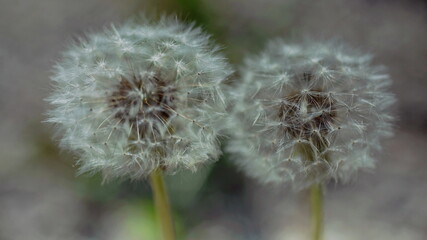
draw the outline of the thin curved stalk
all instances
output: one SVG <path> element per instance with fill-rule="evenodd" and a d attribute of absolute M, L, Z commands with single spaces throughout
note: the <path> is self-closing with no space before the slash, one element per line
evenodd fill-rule
<path fill-rule="evenodd" d="M 313 184 L 310 189 L 310 194 L 311 214 L 312 236 L 312 240 L 321 240 L 323 237 L 323 196 L 322 185 L 320 184 Z"/>
<path fill-rule="evenodd" d="M 162 171 L 161 169 L 157 169 L 150 174 L 151 184 L 154 198 L 156 213 L 161 230 L 163 238 L 163 240 L 175 240 L 175 233 L 173 220 L 171 212 L 171 209 L 164 181 Z"/>

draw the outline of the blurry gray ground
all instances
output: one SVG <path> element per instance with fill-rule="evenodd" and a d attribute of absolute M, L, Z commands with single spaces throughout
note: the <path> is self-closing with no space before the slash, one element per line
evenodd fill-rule
<path fill-rule="evenodd" d="M 244 51 L 256 52 L 267 39 L 281 36 L 289 39 L 303 37 L 325 39 L 336 37 L 362 49 L 376 54 L 376 62 L 388 66 L 395 82 L 393 89 L 399 99 L 399 106 L 395 108 L 399 118 L 396 136 L 386 144 L 385 153 L 373 173 L 361 173 L 355 182 L 344 186 L 330 184 L 326 199 L 326 239 L 427 239 L 427 186 L 427 163 L 425 155 L 427 148 L 427 8 L 419 1 L 301 1 L 261 0 L 210 1 L 204 0 L 204 7 L 209 10 L 210 29 L 226 47 L 226 51 L 232 61 L 238 62 Z M 59 158 L 57 151 L 50 141 L 51 128 L 41 122 L 47 107 L 43 99 L 49 94 L 51 67 L 70 40 L 88 30 L 98 30 L 112 22 L 118 22 L 142 10 L 162 7 L 136 0 L 115 1 L 105 0 L 66 1 L 62 0 L 0 0 L 0 240 L 41 239 L 134 239 L 127 230 L 126 219 L 137 218 L 126 202 L 100 208 L 89 204 L 86 198 L 76 190 L 74 172 L 69 163 Z M 205 220 L 187 227 L 184 231 L 187 239 L 300 239 L 307 234 L 307 213 L 304 196 L 260 186 L 250 180 L 246 180 L 242 198 L 249 206 L 251 212 L 246 214 L 246 219 L 237 218 L 233 210 L 240 206 L 229 207 L 213 216 L 204 216 Z"/>

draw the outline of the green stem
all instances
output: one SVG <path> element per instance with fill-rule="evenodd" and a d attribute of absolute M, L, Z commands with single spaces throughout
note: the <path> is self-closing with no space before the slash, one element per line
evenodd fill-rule
<path fill-rule="evenodd" d="M 323 196 L 322 185 L 318 183 L 311 185 L 310 191 L 311 213 L 312 235 L 312 239 L 315 240 L 320 240 L 322 239 L 323 231 Z"/>
<path fill-rule="evenodd" d="M 163 240 L 175 240 L 175 234 L 174 225 L 172 217 L 171 210 L 167 193 L 165 184 L 163 178 L 161 169 L 157 169 L 150 174 L 151 184 L 153 192 L 156 211 L 158 219 L 162 232 Z"/>

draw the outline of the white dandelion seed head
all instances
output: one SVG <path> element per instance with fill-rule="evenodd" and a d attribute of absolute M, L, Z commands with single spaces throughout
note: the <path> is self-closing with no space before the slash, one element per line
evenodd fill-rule
<path fill-rule="evenodd" d="M 226 102 L 221 89 L 223 82 L 232 72 L 229 65 L 201 29 L 181 23 L 174 19 L 166 17 L 157 22 L 144 21 L 143 25 L 130 21 L 117 28 L 113 26 L 104 32 L 91 34 L 65 52 L 62 60 L 56 65 L 53 79 L 55 90 L 48 100 L 53 106 L 48 121 L 57 124 L 62 140 L 60 145 L 78 153 L 80 172 L 102 172 L 105 178 L 114 177 L 127 177 L 137 179 L 145 176 L 157 168 L 161 168 L 170 173 L 183 169 L 195 170 L 201 164 L 217 159 L 220 153 L 217 136 L 221 128 L 219 120 L 225 116 L 225 108 Z"/>
<path fill-rule="evenodd" d="M 330 42 L 324 43 L 286 44 L 280 40 L 270 43 L 262 53 L 247 59 L 240 70 L 240 79 L 231 91 L 234 98 L 232 116 L 228 122 L 232 136 L 227 149 L 246 173 L 266 183 L 282 183 L 291 182 L 294 189 L 302 189 L 312 184 L 333 179 L 347 181 L 358 169 L 373 167 L 375 155 L 380 148 L 380 140 L 391 135 L 391 123 L 393 118 L 389 113 L 389 106 L 395 102 L 394 96 L 388 90 L 391 80 L 382 67 L 371 66 L 371 56 L 362 55 L 344 46 Z"/>

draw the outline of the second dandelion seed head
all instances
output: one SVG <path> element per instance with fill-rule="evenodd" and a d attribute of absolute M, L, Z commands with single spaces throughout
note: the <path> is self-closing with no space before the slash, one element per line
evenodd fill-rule
<path fill-rule="evenodd" d="M 391 81 L 382 67 L 371 66 L 371 56 L 362 55 L 341 44 L 329 42 L 324 43 L 286 44 L 280 41 L 270 43 L 261 54 L 248 58 L 240 71 L 241 77 L 231 92 L 235 98 L 232 117 L 229 123 L 232 135 L 228 149 L 241 167 L 250 175 L 264 182 L 281 183 L 291 182 L 293 187 L 298 189 L 333 178 L 347 181 L 359 169 L 373 166 L 375 153 L 380 147 L 380 140 L 391 134 L 391 116 L 388 108 L 394 101 L 394 97 L 386 90 Z"/>

